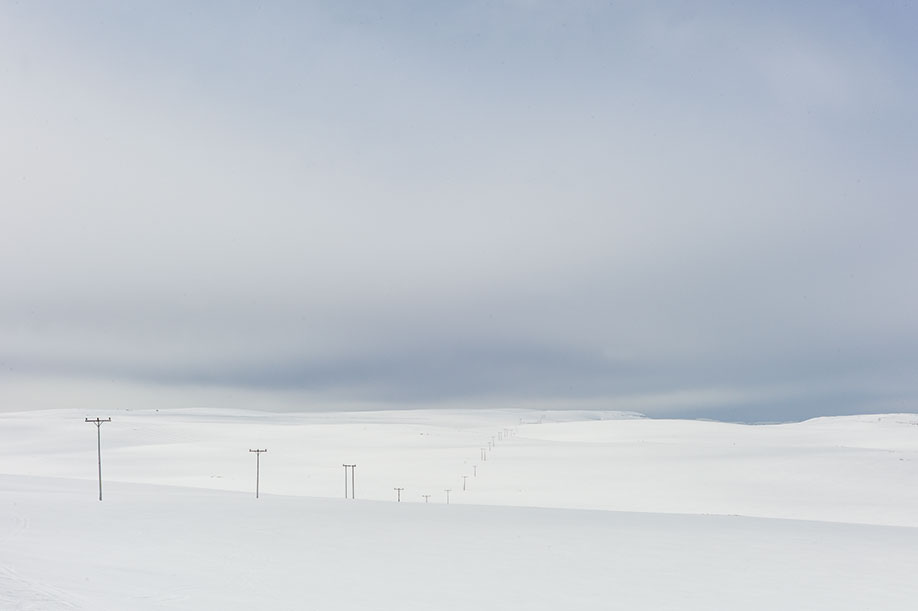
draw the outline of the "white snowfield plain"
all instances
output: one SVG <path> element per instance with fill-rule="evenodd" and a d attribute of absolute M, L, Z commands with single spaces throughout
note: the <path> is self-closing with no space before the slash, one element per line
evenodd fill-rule
<path fill-rule="evenodd" d="M 711 422 L 644 419 L 628 413 L 503 410 L 440 410 L 288 414 L 199 409 L 192 410 L 87 412 L 67 410 L 0 414 L 0 610 L 289 609 L 706 609 L 918 609 L 918 414 L 896 414 L 817 419 L 795 424 L 749 426 Z M 96 428 L 83 418 L 112 417 L 102 428 L 104 502 L 97 501 Z M 344 500 L 344 463 L 356 463 L 356 500 Z M 261 458 L 261 499 L 254 499 L 255 460 L 249 448 L 268 448 Z M 402 503 L 395 503 L 395 487 L 403 487 Z"/>

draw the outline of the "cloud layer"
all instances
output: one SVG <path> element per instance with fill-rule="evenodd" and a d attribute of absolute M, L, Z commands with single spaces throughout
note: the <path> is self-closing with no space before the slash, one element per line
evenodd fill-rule
<path fill-rule="evenodd" d="M 409 3 L 366 8 L 342 3 L 131 7 L 102 2 L 79 6 L 5 7 L 0 14 L 0 132 L 0 388 L 4 409 L 93 403 L 104 395 L 146 406 L 217 402 L 307 408 L 319 405 L 520 404 L 643 406 L 649 411 L 755 419 L 797 418 L 822 413 L 916 409 L 918 353 L 917 182 L 916 48 L 901 24 L 916 17 L 912 8 L 860 10 L 857 5 L 743 7 L 580 3 Z"/>

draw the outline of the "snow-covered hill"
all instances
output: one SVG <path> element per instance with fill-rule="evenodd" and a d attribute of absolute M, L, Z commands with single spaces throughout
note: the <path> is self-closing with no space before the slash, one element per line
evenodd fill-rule
<path fill-rule="evenodd" d="M 0 609 L 762 609 L 912 609 L 918 594 L 913 578 L 918 566 L 918 419 L 910 414 L 819 419 L 797 424 L 758 426 L 640 418 L 633 414 L 506 410 L 280 414 L 215 410 L 85 412 L 61 410 L 0 415 Z M 113 417 L 102 429 L 105 501 L 97 501 L 95 429 L 83 417 Z M 356 501 L 344 500 L 344 463 L 356 463 Z M 254 447 L 263 447 L 260 499 L 254 499 Z M 406 488 L 395 504 L 395 487 Z"/>

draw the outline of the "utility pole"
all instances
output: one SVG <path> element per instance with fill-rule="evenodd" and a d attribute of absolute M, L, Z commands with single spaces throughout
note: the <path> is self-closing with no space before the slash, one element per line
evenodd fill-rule
<path fill-rule="evenodd" d="M 473 470 L 473 477 L 477 477 L 477 470 L 478 466 L 476 465 L 474 465 L 472 466 Z"/>
<path fill-rule="evenodd" d="M 487 449 L 483 447 L 479 449 L 481 453 L 480 456 L 482 461 L 487 461 Z"/>
<path fill-rule="evenodd" d="M 256 453 L 256 498 L 259 498 L 260 470 L 260 454 L 268 451 L 265 449 L 250 449 L 249 452 Z"/>
<path fill-rule="evenodd" d="M 347 499 L 348 492 L 347 479 L 348 472 L 347 471 L 349 467 L 351 470 L 351 498 L 354 499 L 355 497 L 355 489 L 354 485 L 355 473 L 356 464 L 343 464 L 345 472 L 345 494 L 344 498 Z"/>
<path fill-rule="evenodd" d="M 111 418 L 103 419 L 97 418 L 93 419 L 85 418 L 85 422 L 95 424 L 97 427 L 97 446 L 98 468 L 99 490 L 99 501 L 102 501 L 102 489 L 101 454 L 101 424 L 105 422 L 110 422 Z"/>
<path fill-rule="evenodd" d="M 401 491 L 405 490 L 403 489 L 405 488 L 397 487 L 393 489 L 396 491 L 397 491 L 397 502 L 400 502 Z"/>
<path fill-rule="evenodd" d="M 428 503 L 431 495 L 429 494 L 423 494 L 422 497 L 425 498 L 425 503 Z"/>
<path fill-rule="evenodd" d="M 462 490 L 465 491 L 466 491 L 466 483 L 468 476 L 469 475 L 462 475 L 463 482 L 463 486 Z"/>
<path fill-rule="evenodd" d="M 450 500 L 448 499 L 450 499 L 449 494 L 450 496 L 451 489 L 445 489 L 446 497 L 446 504 L 449 504 Z"/>

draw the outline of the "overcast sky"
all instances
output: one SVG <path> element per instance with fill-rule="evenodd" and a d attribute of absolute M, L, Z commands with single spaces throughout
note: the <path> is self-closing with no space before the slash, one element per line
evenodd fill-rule
<path fill-rule="evenodd" d="M 0 2 L 0 410 L 70 407 L 239 407 L 277 409 L 468 406 L 593 407 L 753 421 L 797 419 L 823 414 L 918 410 L 918 7 L 912 2 L 532 2 L 329 2 Z"/>

